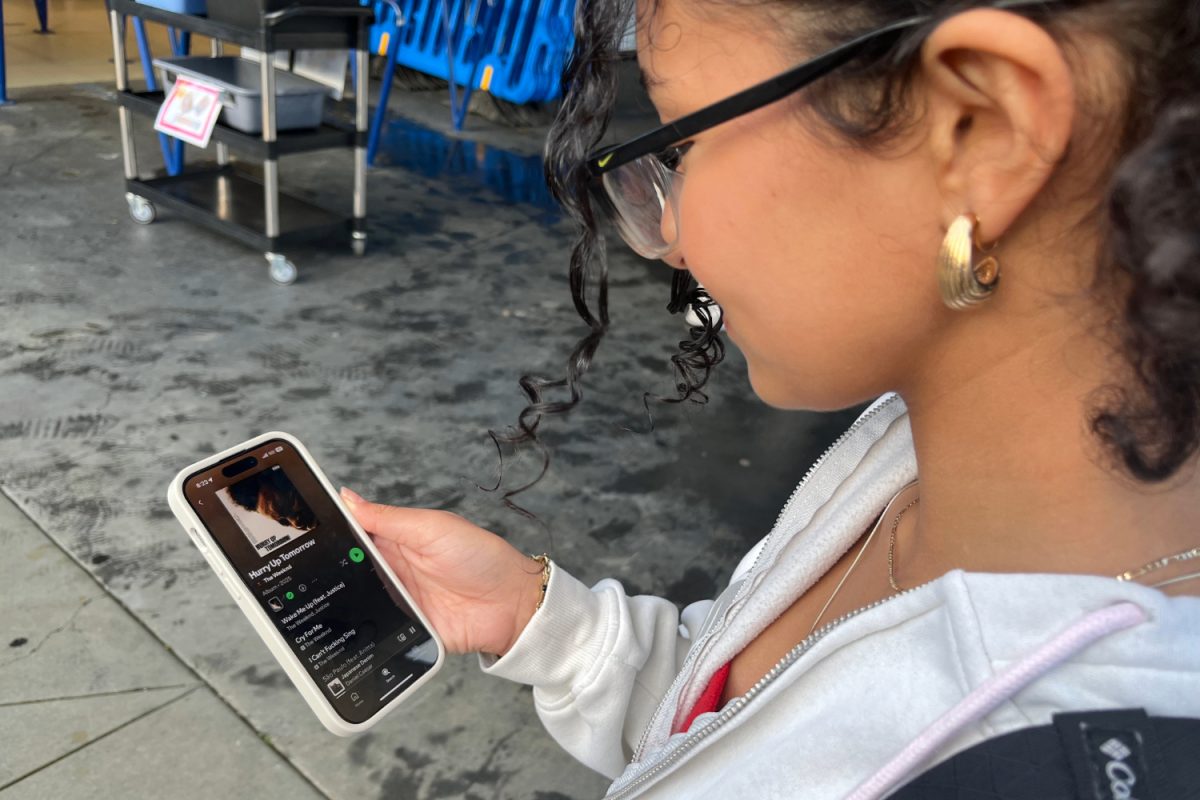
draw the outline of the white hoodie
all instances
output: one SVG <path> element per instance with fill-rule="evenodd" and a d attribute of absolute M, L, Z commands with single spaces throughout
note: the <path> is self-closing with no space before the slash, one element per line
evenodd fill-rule
<path fill-rule="evenodd" d="M 1200 717 L 1200 598 L 1167 596 L 1157 590 L 1096 575 L 951 573 L 826 625 L 802 642 L 745 695 L 695 720 L 686 733 L 671 734 L 695 703 L 714 672 L 747 645 L 848 550 L 896 492 L 917 477 L 907 412 L 898 396 L 886 395 L 865 412 L 805 476 L 770 534 L 744 558 L 721 596 L 679 610 L 664 598 L 626 595 L 618 582 L 604 579 L 590 590 L 555 564 L 543 606 L 503 659 L 482 658 L 484 671 L 532 686 L 539 716 L 552 736 L 581 762 L 615 780 L 607 797 L 686 798 L 708 796 L 756 798 L 880 798 L 934 763 L 990 737 L 1050 722 L 1052 713 L 1139 706 L 1151 714 Z"/>

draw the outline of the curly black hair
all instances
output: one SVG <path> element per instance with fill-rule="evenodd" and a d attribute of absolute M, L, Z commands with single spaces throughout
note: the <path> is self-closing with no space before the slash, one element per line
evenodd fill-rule
<path fill-rule="evenodd" d="M 1200 440 L 1200 4 L 1193 0 L 1059 0 L 1017 9 L 1063 41 L 1076 29 L 1100 32 L 1116 45 L 1123 57 L 1128 86 L 1119 147 L 1107 178 L 1107 242 L 1096 273 L 1098 282 L 1117 274 L 1127 275 L 1128 294 L 1118 333 L 1133 381 L 1096 389 L 1089 411 L 1091 430 L 1123 469 L 1139 481 L 1156 482 L 1170 478 L 1196 453 Z M 571 354 L 565 377 L 553 380 L 525 376 L 520 383 L 529 401 L 507 443 L 537 442 L 537 428 L 545 415 L 567 412 L 581 401 L 580 384 L 609 325 L 606 257 L 597 214 L 589 199 L 585 159 L 600 143 L 615 105 L 618 47 L 634 14 L 634 0 L 581 0 L 577 12 L 574 49 L 564 76 L 566 95 L 546 143 L 545 168 L 551 191 L 580 227 L 570 262 L 570 284 L 575 307 L 590 329 Z M 706 0 L 715 4 L 745 4 L 796 31 L 796 47 L 818 52 L 894 21 L 924 15 L 930 21 L 887 47 L 869 51 L 809 90 L 805 99 L 835 135 L 867 149 L 883 146 L 911 119 L 906 102 L 921 43 L 930 30 L 951 14 L 992 4 L 975 0 Z M 674 358 L 679 396 L 670 401 L 704 400 L 703 386 L 724 352 L 712 319 L 707 316 Z M 673 284 L 669 308 L 676 312 L 705 299 L 688 273 L 678 273 Z M 787 25 L 788 14 L 804 13 L 804 24 Z M 546 392 L 564 389 L 568 396 L 548 401 Z"/>
<path fill-rule="evenodd" d="M 609 327 L 606 244 L 597 213 L 590 200 L 585 158 L 599 144 L 610 123 L 617 90 L 617 46 L 632 15 L 632 1 L 618 0 L 614 6 L 584 1 L 577 8 L 575 45 L 562 78 L 567 91 L 548 136 L 545 151 L 545 177 L 552 194 L 578 226 L 578 236 L 570 256 L 569 283 L 575 309 L 588 327 L 588 333 L 577 342 L 567 361 L 565 376 L 553 379 L 526 374 L 518 382 L 527 401 L 513 429 L 507 433 L 489 432 L 500 454 L 503 480 L 503 446 L 535 445 L 541 453 L 541 467 L 534 479 L 503 493 L 506 506 L 532 517 L 510 499 L 532 487 L 547 473 L 550 455 L 538 438 L 538 428 L 546 415 L 566 414 L 583 400 L 581 384 Z M 646 394 L 647 414 L 651 398 L 664 403 L 707 402 L 704 389 L 713 368 L 723 360 L 725 352 L 718 318 L 711 311 L 712 301 L 688 272 L 675 273 L 666 310 L 675 315 L 693 309 L 700 324 L 691 328 L 671 359 L 676 375 L 677 397 L 664 398 Z"/>

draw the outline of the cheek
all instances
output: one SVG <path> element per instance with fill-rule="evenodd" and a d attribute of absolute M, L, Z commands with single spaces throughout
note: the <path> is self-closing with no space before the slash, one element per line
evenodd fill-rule
<path fill-rule="evenodd" d="M 739 331 L 739 344 L 753 349 L 757 338 L 792 339 L 802 330 L 810 337 L 830 328 L 824 318 L 844 313 L 855 280 L 853 242 L 843 218 L 847 198 L 825 189 L 843 179 L 826 168 L 813 167 L 792 148 L 759 139 L 747 146 L 727 148 L 688 173 L 680 205 L 680 225 L 683 254 L 694 274 L 733 315 L 730 322 Z"/>
<path fill-rule="evenodd" d="M 687 173 L 680 199 L 680 235 L 684 255 L 697 278 L 715 290 L 730 294 L 752 290 L 742 282 L 763 280 L 776 262 L 781 247 L 779 217 L 789 201 L 769 171 L 761 171 L 756 160 L 735 152 L 706 161 Z"/>
<path fill-rule="evenodd" d="M 936 245 L 928 244 L 928 229 L 937 232 L 936 217 L 919 223 L 911 176 L 900 164 L 841 158 L 831 153 L 803 153 L 795 143 L 759 141 L 757 146 L 731 147 L 689 172 L 680 206 L 683 253 L 695 275 L 725 307 L 736 343 L 746 356 L 755 390 L 768 403 L 782 407 L 841 408 L 892 388 L 907 358 L 938 315 L 933 267 Z"/>

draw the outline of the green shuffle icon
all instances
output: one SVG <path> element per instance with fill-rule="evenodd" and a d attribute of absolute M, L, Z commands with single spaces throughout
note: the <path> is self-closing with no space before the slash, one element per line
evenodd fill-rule
<path fill-rule="evenodd" d="M 285 596 L 287 600 L 293 600 L 295 596 L 295 594 L 291 591 L 287 591 L 289 592 L 286 592 Z"/>
<path fill-rule="evenodd" d="M 354 547 L 349 550 L 349 556 L 352 561 L 356 563 L 361 563 L 365 558 L 365 554 L 363 550 L 357 547 Z"/>

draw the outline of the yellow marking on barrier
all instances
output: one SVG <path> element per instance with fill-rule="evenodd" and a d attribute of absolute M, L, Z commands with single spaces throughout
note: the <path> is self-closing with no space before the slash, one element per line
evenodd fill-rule
<path fill-rule="evenodd" d="M 479 88 L 485 91 L 489 91 L 495 69 L 490 65 L 489 65 L 484 68 Z"/>
<path fill-rule="evenodd" d="M 381 34 L 379 50 L 378 56 L 387 56 L 388 47 L 390 40 L 390 35 L 387 31 Z"/>

